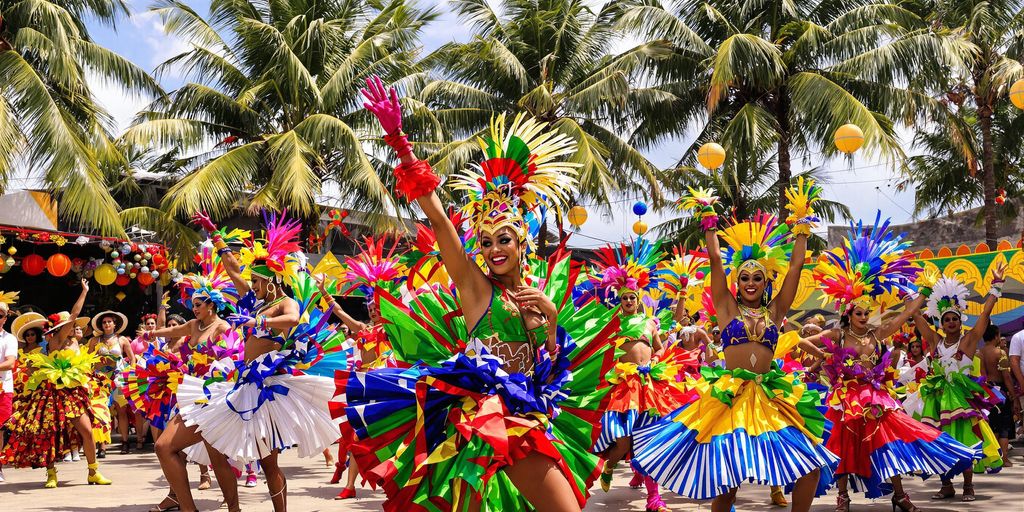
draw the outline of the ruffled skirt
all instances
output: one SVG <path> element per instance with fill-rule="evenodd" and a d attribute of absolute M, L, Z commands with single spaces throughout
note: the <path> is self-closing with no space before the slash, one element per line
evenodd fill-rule
<path fill-rule="evenodd" d="M 977 380 L 959 372 L 942 373 L 941 365 L 935 364 L 933 368 L 933 372 L 922 382 L 918 390 L 920 400 L 919 409 L 914 411 L 914 418 L 927 425 L 938 428 L 965 446 L 981 446 L 983 457 L 975 462 L 973 472 L 998 472 L 1002 467 L 1002 456 L 998 441 L 987 420 L 988 411 L 1001 402 L 1003 398 L 990 388 L 981 384 Z"/>
<path fill-rule="evenodd" d="M 975 450 L 958 442 L 947 434 L 913 419 L 904 412 L 900 403 L 886 390 L 858 380 L 849 380 L 833 391 L 829 401 L 830 407 L 826 415 L 834 426 L 825 446 L 841 458 L 836 474 L 847 475 L 854 492 L 864 492 L 868 498 L 877 498 L 892 492 L 891 479 L 896 476 L 912 474 L 926 478 L 932 475 L 943 475 L 965 471 L 971 467 L 975 458 L 980 456 Z"/>
<path fill-rule="evenodd" d="M 618 439 L 632 436 L 635 427 L 654 420 L 679 408 L 695 400 L 698 396 L 695 391 L 687 391 L 685 380 L 676 380 L 678 373 L 674 371 L 666 372 L 666 363 L 660 362 L 652 366 L 639 366 L 635 363 L 619 362 L 607 375 L 608 382 L 613 383 L 608 395 L 606 410 L 601 419 L 601 433 L 593 449 L 594 453 L 600 453 L 612 446 Z"/>
<path fill-rule="evenodd" d="M 111 443 L 112 425 L 112 418 L 110 407 L 112 399 L 111 394 L 114 383 L 108 374 L 101 372 L 96 372 L 93 376 L 90 404 L 90 413 L 92 420 L 92 430 L 95 443 Z"/>
<path fill-rule="evenodd" d="M 328 404 L 334 395 L 334 385 L 329 378 L 288 373 L 286 354 L 274 350 L 247 364 L 239 362 L 227 379 L 203 379 L 185 374 L 177 391 L 179 413 L 187 426 L 195 426 L 206 442 L 232 460 L 250 462 L 297 445 L 300 457 L 309 457 L 320 453 L 338 438 L 338 421 L 331 417 Z M 229 359 L 222 364 L 236 364 Z"/>
<path fill-rule="evenodd" d="M 183 377 L 181 360 L 176 356 L 167 354 L 161 351 L 154 351 L 147 354 L 140 363 L 129 368 L 121 374 L 122 393 L 134 410 L 145 417 L 153 427 L 161 430 L 165 429 L 170 418 L 178 413 L 176 391 Z"/>
<path fill-rule="evenodd" d="M 75 447 L 81 445 L 81 439 L 70 422 L 74 419 L 90 413 L 91 394 L 87 387 L 81 386 L 59 388 L 51 382 L 45 381 L 27 395 L 21 395 L 15 398 L 14 412 L 8 424 L 10 435 L 3 456 L 4 464 L 16 467 L 47 467 L 61 460 L 65 454 Z"/>
<path fill-rule="evenodd" d="M 821 403 L 820 394 L 811 390 L 794 375 L 783 372 L 776 365 L 768 373 L 759 374 L 743 369 L 728 370 L 716 367 L 702 368 L 703 379 L 697 383 L 698 399 L 661 419 L 636 429 L 633 438 L 634 462 L 661 485 L 679 494 L 695 499 L 710 499 L 724 493 L 746 481 L 775 486 L 790 486 L 803 476 L 821 468 L 821 479 L 829 481 L 839 459 L 822 444 L 826 421 L 819 409 Z"/>

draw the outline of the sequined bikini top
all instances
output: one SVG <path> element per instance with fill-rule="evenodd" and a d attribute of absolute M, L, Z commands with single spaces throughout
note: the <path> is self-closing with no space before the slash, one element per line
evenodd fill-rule
<path fill-rule="evenodd" d="M 759 336 L 749 330 L 747 325 L 742 319 L 742 314 L 734 318 L 725 328 L 721 333 L 722 349 L 747 343 L 758 343 L 765 346 L 774 352 L 779 338 L 779 331 L 777 326 L 772 322 L 767 310 L 767 308 L 763 307 L 759 310 L 763 316 L 765 324 L 765 331 Z"/>

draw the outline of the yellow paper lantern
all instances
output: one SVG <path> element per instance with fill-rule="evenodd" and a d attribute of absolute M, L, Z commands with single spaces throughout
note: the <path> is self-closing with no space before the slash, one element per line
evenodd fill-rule
<path fill-rule="evenodd" d="M 842 152 L 847 154 L 851 154 L 855 152 L 863 145 L 864 139 L 863 131 L 856 124 L 845 124 L 837 129 L 834 135 L 834 142 L 837 148 Z"/>
<path fill-rule="evenodd" d="M 119 301 L 123 301 L 126 297 L 127 295 L 123 292 L 118 292 L 115 296 L 118 300 Z"/>
<path fill-rule="evenodd" d="M 573 226 L 578 228 L 586 222 L 588 218 L 588 211 L 582 206 L 577 205 L 572 207 L 569 211 L 568 216 L 569 223 Z"/>
<path fill-rule="evenodd" d="M 701 165 L 710 170 L 717 169 L 723 165 L 726 157 L 726 150 L 720 145 L 712 141 L 701 146 L 698 151 L 698 160 Z"/>
<path fill-rule="evenodd" d="M 642 220 L 638 220 L 633 224 L 632 228 L 634 233 L 641 236 L 645 234 L 648 230 L 648 224 Z"/>
<path fill-rule="evenodd" d="M 104 263 L 97 267 L 94 272 L 94 277 L 97 283 L 103 286 L 108 286 L 114 283 L 118 275 L 113 266 L 108 263 Z"/>
<path fill-rule="evenodd" d="M 1013 105 L 1020 109 L 1024 109 L 1024 79 L 1021 79 L 1014 82 L 1011 86 L 1009 92 L 1010 99 Z"/>

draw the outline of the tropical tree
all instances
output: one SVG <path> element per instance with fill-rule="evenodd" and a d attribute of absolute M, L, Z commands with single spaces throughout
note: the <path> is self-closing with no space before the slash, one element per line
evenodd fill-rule
<path fill-rule="evenodd" d="M 475 138 L 485 132 L 492 117 L 500 113 L 528 113 L 577 141 L 578 151 L 572 158 L 580 164 L 580 196 L 601 205 L 608 205 L 613 194 L 622 191 L 640 192 L 657 204 L 663 200 L 662 188 L 657 178 L 657 168 L 629 140 L 629 127 L 637 122 L 638 104 L 650 100 L 651 91 L 632 84 L 645 63 L 666 53 L 664 42 L 648 42 L 615 54 L 616 33 L 614 24 L 621 11 L 617 2 L 610 2 L 595 13 L 584 0 L 503 0 L 495 5 L 484 0 L 453 0 L 449 2 L 464 22 L 472 25 L 473 37 L 470 41 L 445 44 L 422 61 L 429 73 L 425 84 L 410 82 L 410 128 L 416 133 L 434 168 L 444 175 L 465 166 L 478 149 Z M 667 121 L 670 112 L 648 113 Z"/>
<path fill-rule="evenodd" d="M 214 0 L 206 19 L 177 0 L 159 0 L 153 10 L 160 15 L 168 32 L 188 41 L 192 48 L 160 65 L 158 73 L 175 67 L 193 80 L 141 113 L 124 137 L 128 144 L 176 148 L 184 156 L 176 166 L 184 175 L 169 191 L 161 205 L 166 220 L 181 219 L 203 209 L 218 217 L 226 217 L 240 206 L 252 212 L 264 208 L 286 210 L 308 221 L 319 222 L 317 202 L 325 186 L 337 186 L 343 206 L 380 215 L 389 211 L 392 196 L 376 170 L 381 163 L 365 152 L 360 134 L 375 125 L 364 111 L 359 90 L 367 77 L 376 74 L 395 81 L 413 71 L 418 37 L 425 24 L 435 17 L 433 11 L 417 9 L 401 0 L 382 3 L 363 0 L 320 2 L 310 0 L 260 1 Z"/>
<path fill-rule="evenodd" d="M 997 242 L 999 208 L 995 201 L 997 185 L 1001 177 L 1012 175 L 1011 170 L 999 168 L 1009 163 L 1008 154 L 997 154 L 1000 144 L 996 116 L 1006 102 L 1009 86 L 1016 80 L 1024 78 L 1024 68 L 1019 60 L 1024 57 L 1024 2 L 1017 0 L 941 0 L 921 3 L 923 10 L 937 28 L 953 31 L 974 49 L 970 59 L 946 75 L 949 80 L 942 92 L 951 110 L 945 120 L 947 125 L 942 129 L 963 156 L 954 160 L 958 167 L 962 162 L 969 169 L 971 178 L 980 169 L 986 243 L 993 248 Z M 977 199 L 976 195 L 970 193 L 971 184 L 965 181 L 965 189 L 959 195 Z M 945 177 L 941 174 L 929 180 L 941 180 Z M 925 202 L 935 198 L 926 193 Z M 1003 122 L 1004 128 L 1010 128 L 1012 123 Z"/>
<path fill-rule="evenodd" d="M 73 223 L 105 235 L 124 236 L 124 231 L 118 215 L 118 206 L 108 191 L 109 173 L 123 157 L 112 143 L 111 118 L 95 100 L 88 78 L 98 78 L 134 94 L 161 95 L 161 88 L 147 73 L 119 55 L 95 43 L 86 29 L 85 19 L 90 18 L 112 27 L 118 16 L 127 14 L 127 8 L 121 0 L 60 1 L 34 0 L 0 0 L 0 163 L 0 193 L 7 190 L 11 179 L 19 170 L 26 169 L 29 178 L 41 181 L 60 201 L 61 215 Z"/>
<path fill-rule="evenodd" d="M 691 163 L 696 147 L 708 141 L 719 141 L 734 157 L 774 149 L 774 158 L 762 161 L 771 166 L 777 211 L 781 213 L 786 202 L 784 192 L 791 182 L 793 161 L 836 155 L 832 134 L 843 124 L 854 123 L 864 131 L 866 155 L 898 160 L 905 156 L 894 131 L 893 119 L 912 124 L 940 111 L 939 103 L 919 90 L 922 82 L 937 83 L 943 67 L 959 64 L 969 49 L 950 36 L 934 31 L 923 18 L 895 3 L 866 0 L 827 0 L 810 2 L 718 0 L 703 2 L 643 0 L 623 15 L 620 26 L 647 39 L 671 41 L 672 57 L 656 61 L 650 75 L 661 100 L 647 105 L 651 112 L 668 111 L 675 115 L 669 123 L 661 115 L 646 119 L 633 133 L 633 144 L 645 149 L 672 137 L 684 137 L 694 124 L 701 126 L 694 144 L 683 153 L 680 164 Z"/>

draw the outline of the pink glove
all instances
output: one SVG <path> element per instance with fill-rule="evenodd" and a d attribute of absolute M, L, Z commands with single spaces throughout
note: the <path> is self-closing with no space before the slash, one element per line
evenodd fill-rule
<path fill-rule="evenodd" d="M 361 89 L 362 94 L 370 101 L 364 103 L 364 107 L 375 115 L 379 121 L 386 134 L 393 136 L 399 134 L 402 130 L 402 114 L 395 87 L 390 88 L 390 97 L 384 87 L 380 78 L 375 75 L 366 80 L 367 88 Z"/>
<path fill-rule="evenodd" d="M 209 233 L 217 232 L 217 227 L 212 221 L 208 214 L 204 212 L 198 212 L 192 216 L 191 221 L 205 230 Z"/>

